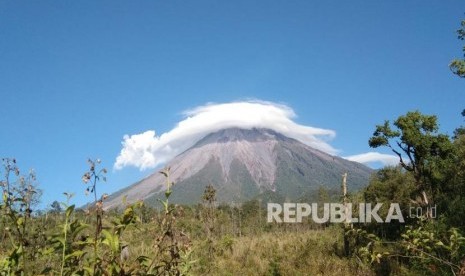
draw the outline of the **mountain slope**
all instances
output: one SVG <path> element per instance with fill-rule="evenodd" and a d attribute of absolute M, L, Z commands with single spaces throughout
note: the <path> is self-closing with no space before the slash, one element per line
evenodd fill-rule
<path fill-rule="evenodd" d="M 268 129 L 245 129 L 231 128 L 212 133 L 198 141 L 195 145 L 172 160 L 167 166 L 171 168 L 171 180 L 175 182 L 171 201 L 185 204 L 198 203 L 206 185 L 212 184 L 217 191 L 217 198 L 219 202 L 236 203 L 257 197 L 264 193 L 268 194 L 273 193 L 278 198 L 296 199 L 307 193 L 314 193 L 321 185 L 330 189 L 339 188 L 342 173 L 348 172 L 348 184 L 351 189 L 358 189 L 366 185 L 372 170 L 361 164 L 330 155 L 310 147 L 300 142 Z M 111 208 L 121 206 L 122 198 L 125 194 L 130 202 L 140 199 L 146 201 L 150 204 L 155 204 L 155 198 L 161 198 L 165 189 L 165 178 L 160 174 L 156 172 L 146 178 L 110 196 L 105 204 L 105 208 Z"/>

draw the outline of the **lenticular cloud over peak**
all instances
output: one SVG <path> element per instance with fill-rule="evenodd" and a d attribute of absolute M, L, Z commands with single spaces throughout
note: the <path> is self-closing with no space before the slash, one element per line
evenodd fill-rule
<path fill-rule="evenodd" d="M 286 105 L 262 101 L 243 101 L 228 103 L 203 105 L 183 112 L 184 118 L 171 130 L 158 136 L 153 129 L 139 134 L 127 135 L 123 136 L 122 149 L 114 165 L 115 170 L 128 166 L 134 166 L 142 170 L 155 167 L 168 161 L 192 146 L 202 138 L 210 133 L 223 129 L 235 127 L 247 129 L 256 128 L 268 128 L 300 141 L 307 145 L 334 155 L 337 151 L 325 141 L 334 138 L 336 131 L 297 124 L 293 119 L 297 116 L 292 109 Z"/>

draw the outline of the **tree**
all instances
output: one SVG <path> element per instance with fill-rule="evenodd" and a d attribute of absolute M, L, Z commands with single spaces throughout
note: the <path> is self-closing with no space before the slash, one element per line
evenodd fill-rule
<path fill-rule="evenodd" d="M 459 228 L 463 231 L 465 231 L 465 222 L 463 218 L 465 217 L 465 199 L 463 195 L 465 194 L 465 134 L 457 134 L 453 142 L 455 151 L 453 161 L 448 168 L 448 177 L 447 184 L 443 192 L 438 199 L 438 209 L 443 210 L 446 219 L 448 224 Z"/>
<path fill-rule="evenodd" d="M 381 217 L 386 217 L 391 203 L 399 203 L 403 215 L 410 214 L 404 217 L 407 223 L 401 223 L 397 221 L 392 221 L 391 223 L 379 224 L 378 223 L 365 225 L 364 229 L 369 229 L 371 233 L 374 233 L 383 238 L 393 239 L 397 239 L 399 235 L 404 229 L 405 225 L 411 223 L 410 212 L 411 199 L 415 196 L 416 185 L 412 174 L 407 172 L 401 166 L 391 167 L 382 168 L 372 175 L 369 185 L 363 190 L 363 198 L 364 202 L 374 204 L 379 203 L 383 203 L 383 205 L 378 212 Z"/>
<path fill-rule="evenodd" d="M 208 259 L 213 259 L 215 249 L 213 245 L 213 236 L 215 229 L 215 222 L 216 214 L 215 210 L 216 196 L 216 189 L 210 184 L 205 187 L 202 197 L 203 206 L 202 204 L 202 215 L 201 217 L 205 228 L 206 238 L 205 244 L 206 246 L 206 250 L 208 254 Z M 211 263 L 207 263 L 210 270 Z"/>
<path fill-rule="evenodd" d="M 424 115 L 417 111 L 413 111 L 399 117 L 393 124 L 396 128 L 392 129 L 390 123 L 387 119 L 383 125 L 377 125 L 372 137 L 369 140 L 369 146 L 375 148 L 383 146 L 389 147 L 399 158 L 400 165 L 407 171 L 413 174 L 416 186 L 416 192 L 420 197 L 422 205 L 427 206 L 431 204 L 430 200 L 436 190 L 437 179 L 441 177 L 439 173 L 441 168 L 447 165 L 443 162 L 452 154 L 452 144 L 448 136 L 443 134 L 438 133 L 438 128 L 437 117 L 433 115 Z"/>
<path fill-rule="evenodd" d="M 202 196 L 203 205 L 204 209 L 203 216 L 203 220 L 205 225 L 207 237 L 209 239 L 211 239 L 212 234 L 214 230 L 215 214 L 216 193 L 216 189 L 210 184 L 208 185 L 207 185 Z"/>
<path fill-rule="evenodd" d="M 456 139 L 458 139 L 460 136 L 465 135 L 465 126 L 460 126 L 454 130 L 454 134 L 453 138 Z M 461 114 L 464 118 L 465 116 L 465 109 L 464 109 Z"/>
<path fill-rule="evenodd" d="M 452 72 L 460 77 L 465 77 L 465 59 L 454 59 L 449 66 Z M 460 29 L 457 30 L 458 38 L 458 39 L 463 40 L 465 39 L 465 20 L 462 20 Z M 465 58 L 465 45 L 463 48 L 464 56 Z"/>
<path fill-rule="evenodd" d="M 55 214 L 57 214 L 61 213 L 62 209 L 62 208 L 59 202 L 55 200 L 51 205 L 51 212 Z"/>

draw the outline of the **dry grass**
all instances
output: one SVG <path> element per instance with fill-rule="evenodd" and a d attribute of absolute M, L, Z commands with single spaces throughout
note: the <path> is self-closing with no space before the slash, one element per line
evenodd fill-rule
<path fill-rule="evenodd" d="M 304 232 L 284 232 L 264 233 L 260 235 L 235 238 L 232 250 L 227 250 L 220 254 L 216 255 L 214 260 L 211 260 L 210 270 L 204 271 L 205 266 L 200 270 L 194 272 L 195 275 L 373 275 L 371 270 L 358 264 L 352 259 L 343 258 L 336 255 L 336 251 L 334 248 L 335 243 L 340 243 L 337 229 L 329 229 L 325 230 L 308 230 Z"/>

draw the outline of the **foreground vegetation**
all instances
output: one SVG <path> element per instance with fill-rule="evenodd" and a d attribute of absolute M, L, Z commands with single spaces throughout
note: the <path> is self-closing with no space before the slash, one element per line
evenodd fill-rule
<path fill-rule="evenodd" d="M 170 191 L 169 169 L 162 172 L 167 178 L 166 200 L 160 202 L 161 209 L 148 208 L 141 202 L 129 205 L 122 211 L 115 210 L 104 212 L 101 206 L 106 196 L 96 197 L 97 182 L 104 179 L 105 170 L 96 168 L 100 162 L 89 160 L 90 170 L 84 174 L 83 181 L 88 185 L 87 192 L 94 193 L 96 201 L 92 208 L 85 210 L 75 210 L 74 205 L 68 205 L 72 195 L 66 194 L 66 203 L 52 204 L 53 208 L 46 213 L 35 214 L 31 208 L 38 199 L 33 175 L 22 177 L 14 159 L 3 159 L 6 178 L 2 183 L 4 197 L 1 206 L 2 218 L 1 222 L 0 275 L 239 275 L 306 275 L 310 272 L 316 275 L 372 275 L 373 271 L 369 265 L 351 257 L 344 257 L 340 245 L 343 233 L 340 227 L 327 227 L 307 222 L 296 225 L 266 224 L 266 215 L 258 201 L 251 201 L 237 207 L 215 204 L 215 191 L 212 186 L 207 186 L 200 205 L 194 206 L 174 206 L 169 203 Z M 17 178 L 13 182 L 11 175 Z"/>
<path fill-rule="evenodd" d="M 324 275 L 372 275 L 370 268 L 350 258 L 343 257 L 337 247 L 342 233 L 340 227 L 328 228 L 308 223 L 297 225 L 274 225 L 265 223 L 265 215 L 258 201 L 252 201 L 238 207 L 215 204 L 215 191 L 212 186 L 207 186 L 203 198 L 198 206 L 174 206 L 169 203 L 172 184 L 169 179 L 169 170 L 162 171 L 167 180 L 166 199 L 160 202 L 161 209 L 148 208 L 141 202 L 126 206 L 123 211 L 114 210 L 106 212 L 102 208 L 105 195 L 99 198 L 96 193 L 98 181 L 104 179 L 105 169 L 98 169 L 99 161 L 89 160 L 90 170 L 84 174 L 83 181 L 88 185 L 86 192 L 94 193 L 95 203 L 89 210 L 75 210 L 74 205 L 68 205 L 72 195 L 66 194 L 66 202 L 61 204 L 54 203 L 48 213 L 34 214 L 32 207 L 38 198 L 33 175 L 22 177 L 14 159 L 3 159 L 6 178 L 2 183 L 4 197 L 1 206 L 1 217 L 0 275 L 235 275 L 239 274 L 254 275 L 307 275 L 309 271 Z"/>
<path fill-rule="evenodd" d="M 308 219 L 296 224 L 284 224 L 266 223 L 266 207 L 256 199 L 238 206 L 218 205 L 216 201 L 216 190 L 208 184 L 197 206 L 177 206 L 170 204 L 169 199 L 172 192 L 168 169 L 161 172 L 166 178 L 165 199 L 160 201 L 158 209 L 148 207 L 142 202 L 131 204 L 123 203 L 124 209 L 104 211 L 103 206 L 106 195 L 98 196 L 97 191 L 98 182 L 105 180 L 106 169 L 99 169 L 100 160 L 89 160 L 89 170 L 85 172 L 82 179 L 86 186 L 86 192 L 94 195 L 94 204 L 87 209 L 76 210 L 74 206 L 69 204 L 73 196 L 66 194 L 64 203 L 54 202 L 48 212 L 34 212 L 33 208 L 39 199 L 40 193 L 36 187 L 34 174 L 22 175 L 14 159 L 3 159 L 4 178 L 1 183 L 3 197 L 0 207 L 1 216 L 0 275 L 286 275 L 464 275 L 465 239 L 463 235 L 463 210 L 442 209 L 442 214 L 433 220 L 425 216 L 419 219 L 408 219 L 405 223 L 348 225 L 332 224 L 317 224 Z M 404 209 L 417 197 L 416 206 L 423 206 L 412 172 L 400 167 L 383 168 L 375 175 L 366 189 L 349 197 L 351 202 L 400 202 Z M 456 189 L 446 197 L 451 202 L 463 200 L 463 194 L 456 194 L 465 184 L 462 171 L 452 170 L 463 167 L 463 135 L 459 134 L 451 144 L 454 153 L 449 157 L 460 158 L 446 167 L 454 178 L 440 177 Z M 316 199 L 320 203 L 337 200 L 322 187 Z M 428 193 L 431 202 L 441 205 L 446 193 L 439 190 L 434 198 Z M 386 210 L 381 210 L 380 214 L 383 218 Z"/>

